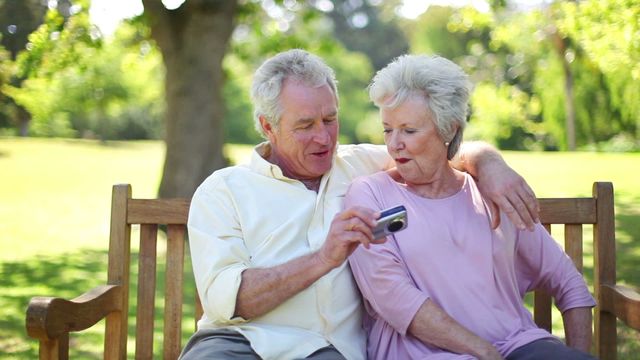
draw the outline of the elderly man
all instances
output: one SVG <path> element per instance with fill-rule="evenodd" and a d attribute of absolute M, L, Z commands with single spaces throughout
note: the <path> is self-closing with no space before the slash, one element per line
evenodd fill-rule
<path fill-rule="evenodd" d="M 365 359 L 365 337 L 361 325 L 361 299 L 346 260 L 359 244 L 367 247 L 375 241 L 370 229 L 379 215 L 371 210 L 355 207 L 341 211 L 342 201 L 348 186 L 353 178 L 388 168 L 393 164 L 382 145 L 337 145 L 338 129 L 338 96 L 333 71 L 318 57 L 301 50 L 290 50 L 270 58 L 256 71 L 252 88 L 256 126 L 268 141 L 256 147 L 248 164 L 230 167 L 214 172 L 197 190 L 192 200 L 188 226 L 195 279 L 204 310 L 197 331 L 183 350 L 182 359 L 301 359 Z M 491 147 L 476 144 L 464 146 L 457 165 L 478 178 L 485 195 L 510 216 L 520 228 L 532 227 L 537 215 L 537 204 L 533 193 L 519 175 L 515 174 Z"/>

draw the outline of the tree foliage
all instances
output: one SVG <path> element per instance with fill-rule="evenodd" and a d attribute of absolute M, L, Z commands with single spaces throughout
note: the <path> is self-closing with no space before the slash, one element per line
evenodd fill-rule
<path fill-rule="evenodd" d="M 621 138 L 630 141 L 629 146 L 615 147 L 625 149 L 638 148 L 639 88 L 632 74 L 640 60 L 637 50 L 638 14 L 640 7 L 637 1 L 596 0 L 580 2 L 560 2 L 523 12 L 505 2 L 494 4 L 492 12 L 484 13 L 470 7 L 459 9 L 432 7 L 416 21 L 404 25 L 405 31 L 411 35 L 411 49 L 416 52 L 437 53 L 453 59 L 460 64 L 472 75 L 476 88 L 473 100 L 473 112 L 467 136 L 491 141 L 502 148 L 519 149 L 568 149 L 574 140 L 578 147 L 612 149 L 608 144 L 609 140 L 619 143 Z M 567 119 L 571 119 L 575 134 L 571 136 Z"/>
<path fill-rule="evenodd" d="M 368 55 L 347 49 L 342 43 L 335 41 L 335 31 L 333 20 L 324 12 L 313 6 L 292 5 L 285 3 L 281 5 L 273 3 L 263 11 L 254 11 L 243 15 L 237 28 L 230 53 L 225 60 L 225 68 L 228 75 L 224 93 L 234 96 L 225 96 L 229 120 L 226 124 L 230 141 L 247 142 L 247 138 L 253 143 L 261 139 L 254 130 L 252 110 L 248 95 L 253 71 L 268 57 L 285 50 L 293 48 L 303 48 L 320 56 L 335 70 L 338 81 L 340 104 L 341 142 L 346 143 L 369 140 L 369 136 L 358 129 L 359 123 L 377 110 L 369 103 L 366 87 L 373 74 L 373 67 Z"/>
<path fill-rule="evenodd" d="M 614 131 L 626 130 L 640 139 L 640 71 L 640 0 L 589 0 L 576 3 L 570 2 L 561 4 L 564 16 L 559 26 L 579 44 L 585 55 L 603 75 L 603 84 L 608 88 L 610 97 L 609 110 L 619 118 L 620 123 L 614 123 Z"/>
<path fill-rule="evenodd" d="M 159 71 L 161 67 L 159 55 L 148 42 L 140 42 L 139 29 L 132 25 L 123 25 L 112 40 L 106 42 L 89 22 L 88 7 L 81 8 L 66 21 L 57 9 L 48 10 L 42 25 L 29 36 L 28 51 L 21 52 L 16 61 L 17 75 L 26 79 L 20 86 L 4 86 L 3 91 L 28 110 L 32 117 L 30 133 L 35 136 L 74 136 L 105 139 L 157 138 L 160 127 L 159 116 L 162 110 L 158 101 L 159 89 L 162 80 Z"/>
<path fill-rule="evenodd" d="M 23 50 L 28 41 L 29 35 L 42 23 L 42 19 L 47 9 L 40 0 L 24 0 L 20 1 L 12 0 L 0 0 L 0 25 L 1 23 L 0 32 L 1 36 L 0 43 L 6 50 L 10 52 L 11 58 L 15 59 L 18 53 Z"/>
<path fill-rule="evenodd" d="M 396 57 L 408 52 L 409 48 L 408 42 L 398 25 L 394 17 L 385 16 L 385 13 L 380 5 L 374 5 L 369 1 L 333 0 L 333 9 L 327 13 L 332 22 L 333 35 L 349 50 L 366 54 L 374 68 L 378 70 L 385 66 Z"/>
<path fill-rule="evenodd" d="M 378 114 L 368 101 L 366 87 L 374 71 L 402 52 L 437 53 L 458 62 L 471 74 L 476 87 L 467 137 L 488 140 L 503 148 L 518 149 L 568 149 L 566 114 L 574 113 L 575 141 L 579 148 L 637 150 L 640 130 L 640 0 L 591 0 L 547 3 L 544 7 L 522 10 L 509 1 L 490 1 L 491 11 L 481 12 L 471 7 L 455 8 L 434 6 L 415 20 L 398 18 L 395 11 L 400 1 L 346 1 L 241 0 L 235 13 L 229 47 L 220 65 L 221 109 L 221 131 L 226 142 L 256 143 L 261 140 L 254 127 L 248 91 L 254 69 L 265 59 L 279 51 L 295 47 L 307 49 L 323 57 L 336 70 L 340 91 L 341 142 L 381 141 Z M 167 108 L 165 81 L 168 56 L 160 51 L 150 32 L 149 12 L 123 23 L 112 37 L 106 38 L 90 23 L 88 15 L 89 0 L 59 1 L 57 9 L 48 9 L 38 0 L 0 1 L 0 9 L 12 9 L 13 19 L 5 10 L 0 13 L 4 51 L 0 47 L 0 127 L 20 127 L 20 119 L 32 118 L 30 135 L 92 137 L 104 139 L 127 138 L 162 138 L 173 115 L 162 121 Z M 184 31 L 186 6 L 217 2 L 187 0 L 180 8 L 166 12 L 180 25 L 172 36 Z M 5 22 L 20 24 L 11 35 Z M 22 112 L 10 102 L 15 101 L 27 110 Z M 194 88 L 184 87 L 184 94 L 191 94 Z"/>

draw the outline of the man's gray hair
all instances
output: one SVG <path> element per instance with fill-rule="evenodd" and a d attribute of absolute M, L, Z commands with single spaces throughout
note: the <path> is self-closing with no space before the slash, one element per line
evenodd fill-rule
<path fill-rule="evenodd" d="M 251 91 L 251 97 L 254 108 L 254 116 L 255 128 L 262 136 L 266 137 L 259 120 L 259 116 L 264 116 L 274 127 L 278 126 L 283 110 L 280 103 L 280 96 L 284 80 L 289 78 L 311 87 L 317 87 L 327 84 L 330 88 L 338 102 L 338 94 L 334 72 L 320 57 L 300 49 L 292 49 L 278 54 L 267 60 L 257 69 L 254 75 Z"/>
<path fill-rule="evenodd" d="M 468 104 L 471 91 L 471 84 L 466 73 L 457 65 L 451 61 L 439 56 L 413 55 L 404 55 L 397 58 L 376 74 L 369 88 L 369 96 L 376 106 L 393 108 L 398 106 L 407 100 L 409 96 L 417 94 L 425 99 L 427 109 L 432 115 L 439 134 L 445 142 L 449 142 L 448 155 L 449 160 L 457 153 L 462 140 L 462 135 L 469 112 Z"/>

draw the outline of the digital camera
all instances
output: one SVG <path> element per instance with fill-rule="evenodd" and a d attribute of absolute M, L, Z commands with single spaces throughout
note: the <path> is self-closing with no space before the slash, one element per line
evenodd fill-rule
<path fill-rule="evenodd" d="M 407 213 L 406 208 L 402 205 L 387 209 L 381 212 L 381 214 L 373 230 L 374 239 L 379 239 L 406 228 L 408 224 Z"/>

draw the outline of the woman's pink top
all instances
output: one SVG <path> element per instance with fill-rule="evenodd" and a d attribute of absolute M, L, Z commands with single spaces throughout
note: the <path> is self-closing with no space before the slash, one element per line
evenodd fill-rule
<path fill-rule="evenodd" d="M 595 303 L 582 277 L 569 258 L 541 225 L 537 224 L 534 231 L 519 230 L 503 215 L 499 229 L 492 230 L 487 209 L 472 177 L 467 174 L 462 189 L 452 196 L 441 199 L 427 199 L 411 192 L 382 172 L 356 179 L 352 184 L 346 196 L 345 207 L 358 205 L 380 210 L 403 204 L 408 211 L 408 228 L 388 237 L 386 244 L 372 245 L 368 250 L 360 245 L 348 260 L 364 299 L 365 307 L 364 327 L 368 334 L 368 359 L 473 359 L 468 355 L 454 354 L 425 344 L 406 332 L 408 327 L 421 305 L 429 298 L 466 328 L 493 344 L 503 356 L 524 345 L 538 339 L 552 337 L 550 333 L 537 327 L 523 303 L 525 293 L 534 289 L 544 289 L 555 297 L 557 307 L 562 311 L 577 307 L 593 307 Z"/>

